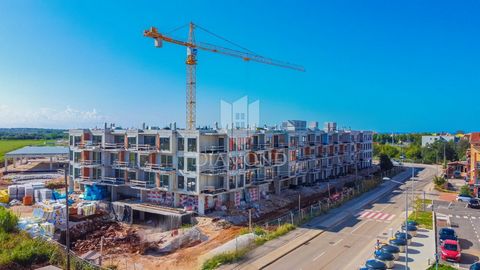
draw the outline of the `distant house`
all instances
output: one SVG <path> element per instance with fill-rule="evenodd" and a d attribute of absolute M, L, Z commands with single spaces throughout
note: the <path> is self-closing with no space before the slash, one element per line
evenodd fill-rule
<path fill-rule="evenodd" d="M 453 135 L 438 135 L 434 136 L 422 136 L 422 147 L 424 147 L 428 145 L 428 144 L 432 144 L 437 141 L 442 141 L 446 142 L 453 141 L 458 141 L 458 138 Z"/>

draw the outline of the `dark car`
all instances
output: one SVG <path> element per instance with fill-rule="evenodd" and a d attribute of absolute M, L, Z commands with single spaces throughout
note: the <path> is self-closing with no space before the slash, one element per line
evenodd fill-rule
<path fill-rule="evenodd" d="M 480 201 L 477 199 L 471 199 L 468 204 L 468 206 L 469 208 L 480 209 Z"/>
<path fill-rule="evenodd" d="M 376 270 L 386 270 L 387 268 L 386 264 L 380 261 L 375 259 L 371 259 L 366 261 L 365 266 L 366 267 L 369 269 Z"/>
<path fill-rule="evenodd" d="M 475 262 L 477 263 L 472 264 L 469 269 L 470 270 L 480 270 L 480 262 Z"/>
<path fill-rule="evenodd" d="M 441 228 L 439 231 L 439 237 L 440 243 L 441 243 L 446 240 L 453 240 L 457 241 L 458 239 L 458 238 L 454 230 L 450 228 Z"/>

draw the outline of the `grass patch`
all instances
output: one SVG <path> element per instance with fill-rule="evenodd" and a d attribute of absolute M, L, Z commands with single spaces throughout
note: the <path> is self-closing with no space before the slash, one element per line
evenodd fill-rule
<path fill-rule="evenodd" d="M 266 231 L 261 229 L 260 228 L 258 232 L 254 232 L 259 236 L 255 239 L 255 244 L 257 245 L 261 245 L 268 241 L 272 240 L 288 233 L 296 228 L 295 225 L 289 224 L 284 224 L 282 225 L 277 227 L 275 230 L 271 231 Z"/>
<path fill-rule="evenodd" d="M 427 212 L 421 211 L 415 212 L 414 210 L 409 216 L 409 220 L 412 220 L 417 222 L 419 227 L 431 230 L 433 229 L 432 218 L 432 212 Z"/>
<path fill-rule="evenodd" d="M 455 268 L 449 265 L 439 264 L 438 266 L 438 270 L 455 270 L 458 268 Z M 433 265 L 431 266 L 426 270 L 434 270 L 436 269 L 435 265 Z"/>
<path fill-rule="evenodd" d="M 245 255 L 249 250 L 248 248 L 244 248 L 236 251 L 219 254 L 205 261 L 202 266 L 202 270 L 211 270 L 215 269 L 224 264 L 228 264 L 236 262 L 243 258 Z"/>
<path fill-rule="evenodd" d="M 25 146 L 42 145 L 44 145 L 48 143 L 52 143 L 55 141 L 51 140 L 47 141 L 48 140 L 0 140 L 0 163 L 4 164 L 3 163 L 4 161 L 4 157 L 5 153 L 21 148 Z"/>

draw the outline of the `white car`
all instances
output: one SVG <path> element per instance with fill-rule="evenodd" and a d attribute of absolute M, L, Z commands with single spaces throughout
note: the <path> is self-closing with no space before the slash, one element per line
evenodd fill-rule
<path fill-rule="evenodd" d="M 473 198 L 469 195 L 463 195 L 459 194 L 458 196 L 457 194 L 456 200 L 459 202 L 471 202 L 469 201 Z"/>

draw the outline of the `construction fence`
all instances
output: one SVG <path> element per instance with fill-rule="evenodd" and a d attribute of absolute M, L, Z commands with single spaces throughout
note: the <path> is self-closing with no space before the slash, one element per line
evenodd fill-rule
<path fill-rule="evenodd" d="M 331 194 L 327 197 L 305 207 L 301 207 L 292 210 L 278 217 L 266 221 L 262 221 L 259 223 L 252 223 L 252 226 L 262 227 L 268 230 L 284 224 L 291 224 L 298 226 L 313 218 L 326 213 L 330 210 L 338 207 L 344 203 L 358 196 L 375 188 L 383 182 L 382 177 L 391 177 L 404 170 L 402 167 L 394 167 L 393 169 L 387 172 L 380 172 L 374 175 L 370 178 L 359 181 L 352 187 L 344 187 L 341 191 Z"/>

